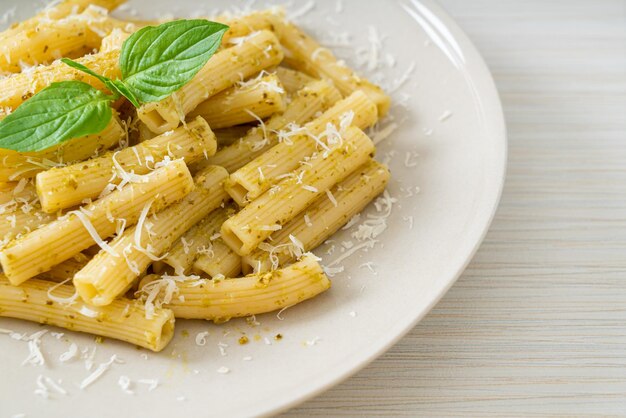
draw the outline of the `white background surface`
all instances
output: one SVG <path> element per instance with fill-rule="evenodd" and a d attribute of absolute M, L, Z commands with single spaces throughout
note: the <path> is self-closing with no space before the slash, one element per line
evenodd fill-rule
<path fill-rule="evenodd" d="M 509 132 L 509 170 L 501 206 L 484 244 L 463 276 L 425 320 L 384 356 L 346 382 L 291 412 L 288 416 L 319 415 L 365 415 L 445 416 L 626 414 L 626 2 L 621 0 L 565 1 L 440 0 L 475 43 L 492 70 L 503 101 Z"/>

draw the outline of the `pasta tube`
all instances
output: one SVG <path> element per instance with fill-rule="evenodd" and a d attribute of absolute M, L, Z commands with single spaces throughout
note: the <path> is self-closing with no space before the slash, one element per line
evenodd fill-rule
<path fill-rule="evenodd" d="M 350 125 L 363 129 L 374 124 L 377 119 L 377 110 L 375 105 L 364 93 L 357 91 L 347 98 L 337 103 L 318 118 L 308 123 L 300 133 L 276 145 L 233 173 L 226 184 L 226 190 L 241 207 L 253 200 L 271 187 L 279 177 L 296 169 L 306 157 L 314 153 L 323 144 L 322 140 L 329 142 L 335 140 L 340 140 L 341 130 Z M 335 125 L 335 129 L 328 130 L 328 124 Z"/>
<path fill-rule="evenodd" d="M 105 8 L 110 11 L 116 8 L 127 0 L 66 0 L 57 4 L 52 7 L 48 6 L 35 16 L 20 22 L 14 24 L 8 29 L 0 33 L 0 43 L 9 42 L 12 36 L 18 33 L 36 29 L 39 24 L 43 21 L 57 20 L 65 18 L 72 14 L 83 12 L 88 6 L 92 5 Z"/>
<path fill-rule="evenodd" d="M 127 22 L 118 21 L 109 17 L 96 8 L 89 7 L 79 15 L 71 15 L 59 20 L 47 20 L 41 19 L 35 27 L 15 32 L 0 44 L 0 70 L 7 72 L 19 72 L 23 65 L 34 65 L 50 62 L 61 57 L 76 58 L 82 56 L 100 46 L 102 37 L 111 32 L 116 27 L 132 32 L 135 27 Z"/>
<path fill-rule="evenodd" d="M 266 118 L 277 112 L 283 112 L 285 108 L 285 92 L 276 75 L 269 75 L 253 80 L 240 87 L 234 87 L 219 94 L 200 104 L 194 111 L 190 113 L 189 117 L 202 116 L 213 129 L 224 128 L 247 123 Z"/>
<path fill-rule="evenodd" d="M 44 211 L 53 212 L 80 204 L 83 200 L 98 197 L 107 187 L 111 188 L 122 181 L 129 181 L 134 176 L 149 173 L 155 164 L 163 160 L 168 155 L 174 159 L 183 159 L 189 164 L 214 154 L 217 146 L 215 136 L 206 121 L 199 117 L 188 124 L 173 131 L 124 149 L 115 153 L 110 153 L 90 160 L 59 168 L 55 168 L 39 173 L 36 178 L 37 191 Z"/>
<path fill-rule="evenodd" d="M 226 47 L 234 45 L 238 45 L 246 41 L 245 37 L 250 35 L 251 33 L 263 30 L 268 30 L 274 32 L 277 25 L 284 16 L 285 13 L 269 11 L 256 11 L 244 16 L 233 18 L 229 16 L 219 17 L 208 19 L 218 22 L 226 24 L 229 28 L 222 38 L 222 45 Z"/>
<path fill-rule="evenodd" d="M 189 280 L 177 283 L 178 287 L 174 298 L 161 298 L 167 308 L 172 309 L 176 317 L 212 320 L 216 322 L 223 322 L 233 318 L 265 313 L 291 306 L 313 297 L 330 288 L 331 283 L 314 256 L 304 256 L 299 262 L 280 270 L 233 279 L 217 280 Z M 149 293 L 160 285 L 161 281 L 157 280 L 143 286 L 142 293 Z"/>
<path fill-rule="evenodd" d="M 151 210 L 156 212 L 181 199 L 193 189 L 193 180 L 183 160 L 176 160 L 154 171 L 146 176 L 146 182 L 132 183 L 85 207 L 81 210 L 71 212 L 56 220 L 13 241 L 0 252 L 0 263 L 6 275 L 13 285 L 18 285 L 68 259 L 97 243 L 102 247 L 109 248 L 102 239 L 112 236 L 117 230 L 117 220 L 124 220 L 127 227 L 136 223 L 142 210 L 148 202 L 154 201 Z"/>
<path fill-rule="evenodd" d="M 100 133 L 70 140 L 59 145 L 42 151 L 21 153 L 6 149 L 0 149 L 0 181 L 13 181 L 34 177 L 39 172 L 64 163 L 71 163 L 84 160 L 93 156 L 97 155 L 118 144 L 125 135 L 125 131 L 118 117 L 114 116 L 108 126 Z"/>
<path fill-rule="evenodd" d="M 230 247 L 225 244 L 221 238 L 213 240 L 211 250 L 201 255 L 193 262 L 193 270 L 205 273 L 211 277 L 215 277 L 221 275 L 225 277 L 236 277 L 241 271 L 241 257 L 233 251 Z"/>
<path fill-rule="evenodd" d="M 12 212 L 0 215 L 0 241 L 4 242 L 8 242 L 19 235 L 24 234 L 36 229 L 42 225 L 52 222 L 56 217 L 55 215 L 46 213 L 35 207 L 30 210 L 25 212 L 19 208 Z"/>
<path fill-rule="evenodd" d="M 229 172 L 234 172 L 263 153 L 270 148 L 278 143 L 278 131 L 286 129 L 289 124 L 301 125 L 308 122 L 320 112 L 325 111 L 341 99 L 340 93 L 329 83 L 325 81 L 313 81 L 298 92 L 287 107 L 284 113 L 272 117 L 262 126 L 252 129 L 240 140 L 218 151 L 215 156 L 196 164 L 192 169 L 199 169 L 205 165 L 212 164 L 224 166 Z"/>
<path fill-rule="evenodd" d="M 309 76 L 302 72 L 294 70 L 279 66 L 276 70 L 276 74 L 280 80 L 281 83 L 284 87 L 288 94 L 293 94 L 305 87 L 308 84 L 315 80 L 314 78 Z"/>
<path fill-rule="evenodd" d="M 317 198 L 346 177 L 369 159 L 375 150 L 373 143 L 361 130 L 355 127 L 349 127 L 345 132 L 343 140 L 325 152 L 316 154 L 300 169 L 292 173 L 278 183 L 274 189 L 263 194 L 224 223 L 221 230 L 223 240 L 238 254 L 244 256 L 249 254 L 275 231 L 279 230 Z"/>
<path fill-rule="evenodd" d="M 83 300 L 95 306 L 104 306 L 109 304 L 116 298 L 128 290 L 133 283 L 152 261 L 163 255 L 167 250 L 183 233 L 213 210 L 218 207 L 227 199 L 222 184 L 228 173 L 221 167 L 211 166 L 196 175 L 195 180 L 196 188 L 178 203 L 170 206 L 148 221 L 142 217 L 136 227 L 127 230 L 112 242 L 110 251 L 101 250 L 89 263 L 74 276 L 73 282 Z M 146 222 L 150 222 L 150 228 L 146 227 Z M 151 207 L 149 201 L 145 208 Z"/>
<path fill-rule="evenodd" d="M 266 244 L 266 248 L 254 250 L 251 254 L 242 258 L 242 266 L 244 273 L 268 271 L 291 262 L 300 251 L 311 251 L 330 237 L 354 216 L 363 210 L 367 205 L 371 201 L 383 191 L 389 179 L 389 171 L 387 167 L 373 160 L 370 160 L 333 188 L 329 194 L 318 197 L 313 203 L 281 229 L 272 234 Z M 303 248 L 293 248 L 299 243 Z M 296 238 L 294 242 L 291 237 Z"/>
<path fill-rule="evenodd" d="M 211 253 L 212 249 L 212 243 L 215 239 L 214 235 L 219 233 L 221 226 L 226 219 L 235 212 L 232 208 L 219 208 L 215 210 L 197 224 L 192 227 L 172 245 L 162 262 L 172 267 L 176 274 L 184 274 L 189 272 L 195 260 L 202 254 L 206 252 Z"/>
<path fill-rule="evenodd" d="M 0 276 L 0 316 L 21 319 L 48 325 L 58 326 L 69 330 L 88 333 L 120 340 L 155 351 L 160 351 L 167 345 L 174 335 L 174 316 L 172 310 L 156 308 L 147 319 L 145 307 L 131 299 L 121 298 L 106 307 L 92 307 L 76 298 L 74 286 L 56 284 L 36 278 L 18 287 L 13 286 L 4 278 Z"/>
<path fill-rule="evenodd" d="M 276 28 L 281 44 L 285 50 L 285 63 L 289 66 L 317 78 L 330 79 L 345 97 L 359 90 L 364 91 L 377 106 L 381 118 L 388 112 L 391 101 L 389 96 L 379 87 L 366 80 L 361 78 L 336 58 L 331 51 L 323 47 L 316 41 L 305 33 L 294 24 L 283 21 Z"/>
<path fill-rule="evenodd" d="M 247 38 L 245 42 L 231 48 L 225 49 L 215 54 L 193 79 L 173 95 L 159 102 L 145 104 L 138 111 L 139 118 L 155 133 L 162 133 L 178 126 L 183 118 L 205 100 L 230 87 L 236 82 L 255 74 L 266 68 L 276 65 L 282 61 L 283 55 L 280 45 L 274 34 L 268 31 L 260 31 Z"/>

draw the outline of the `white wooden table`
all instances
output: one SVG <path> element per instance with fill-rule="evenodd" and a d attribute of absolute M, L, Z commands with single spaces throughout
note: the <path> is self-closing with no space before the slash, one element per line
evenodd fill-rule
<path fill-rule="evenodd" d="M 320 416 L 437 416 L 522 416 L 626 415 L 626 0 L 471 0 L 440 0 L 477 45 L 492 70 L 503 101 L 509 133 L 509 170 L 501 205 L 484 244 L 463 276 L 432 312 L 411 333 L 385 355 L 341 385 L 291 411 L 287 416 L 315 415 Z"/>

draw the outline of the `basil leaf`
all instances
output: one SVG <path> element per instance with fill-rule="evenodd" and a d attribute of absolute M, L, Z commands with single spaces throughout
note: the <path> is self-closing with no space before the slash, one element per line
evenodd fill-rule
<path fill-rule="evenodd" d="M 139 100 L 144 103 L 158 101 L 167 97 L 190 81 L 212 56 L 220 45 L 222 38 L 229 26 L 205 20 L 180 20 L 166 23 L 155 27 L 146 27 L 134 33 L 126 40 L 122 46 L 120 58 L 120 66 L 124 82 L 134 93 Z"/>
<path fill-rule="evenodd" d="M 101 132 L 108 124 L 112 116 L 110 104 L 114 97 L 108 96 L 88 84 L 78 81 L 65 81 L 53 83 L 26 101 L 0 122 L 0 148 L 9 149 L 20 152 L 40 151 L 54 146 L 67 140 Z"/>
<path fill-rule="evenodd" d="M 96 73 L 92 70 L 82 64 L 67 58 L 62 58 L 61 61 L 71 67 L 95 77 L 99 80 L 112 92 L 118 95 L 126 97 L 135 107 L 139 107 L 140 105 L 138 100 L 132 92 L 122 81 L 109 79 L 109 78 Z"/>

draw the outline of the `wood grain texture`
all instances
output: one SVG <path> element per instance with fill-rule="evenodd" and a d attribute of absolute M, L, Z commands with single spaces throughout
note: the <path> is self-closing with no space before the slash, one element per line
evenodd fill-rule
<path fill-rule="evenodd" d="M 443 4 L 472 38 L 493 72 L 504 105 L 509 134 L 509 170 L 501 205 L 484 244 L 463 276 L 441 302 L 406 338 L 373 364 L 339 386 L 284 415 L 291 416 L 529 416 L 626 415 L 626 0 L 564 1 L 442 0 Z"/>

